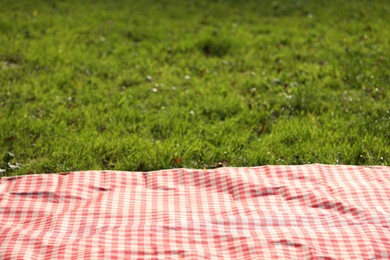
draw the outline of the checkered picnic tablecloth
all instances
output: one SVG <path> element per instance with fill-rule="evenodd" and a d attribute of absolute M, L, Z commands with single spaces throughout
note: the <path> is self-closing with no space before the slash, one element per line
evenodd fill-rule
<path fill-rule="evenodd" d="M 223 168 L 208 170 L 177 169 L 143 173 L 138 172 L 95 171 L 13 177 L 0 179 L 0 259 L 250 259 L 390 259 L 390 167 L 372 167 L 308 165 L 304 166 L 268 166 L 249 168 Z"/>

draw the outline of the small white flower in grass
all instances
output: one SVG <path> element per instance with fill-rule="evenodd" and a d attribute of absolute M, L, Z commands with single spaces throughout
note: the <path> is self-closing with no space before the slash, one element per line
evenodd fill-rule
<path fill-rule="evenodd" d="M 158 92 L 158 88 L 153 88 L 151 90 L 153 93 L 157 93 Z"/>
<path fill-rule="evenodd" d="M 151 75 L 147 75 L 146 78 L 147 81 L 151 82 L 153 79 Z"/>
<path fill-rule="evenodd" d="M 191 115 L 194 115 L 195 113 L 192 109 L 190 112 Z"/>
<path fill-rule="evenodd" d="M 20 163 L 16 163 L 14 164 L 8 164 L 11 170 L 12 168 L 12 170 L 20 168 L 22 165 Z"/>
<path fill-rule="evenodd" d="M 281 84 L 281 80 L 279 78 L 275 78 L 274 77 L 273 82 L 278 85 L 279 84 Z"/>
<path fill-rule="evenodd" d="M 185 75 L 184 79 L 185 78 L 187 80 L 189 80 L 191 77 L 189 75 Z"/>

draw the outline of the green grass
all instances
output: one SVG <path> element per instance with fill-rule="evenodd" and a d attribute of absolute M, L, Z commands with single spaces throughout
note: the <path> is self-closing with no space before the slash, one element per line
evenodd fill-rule
<path fill-rule="evenodd" d="M 0 6 L 0 154 L 5 159 L 0 164 L 4 175 L 41 173 L 91 169 L 148 170 L 183 167 L 200 168 L 221 164 L 229 166 L 249 166 L 271 164 L 303 164 L 310 163 L 372 165 L 390 165 L 390 5 L 388 1 L 305 1 L 172 1 L 98 1 L 27 1 L 1 1 Z M 23 167 L 10 171 L 8 164 L 20 163 Z M 16 157 L 7 159 L 7 152 L 13 153 Z"/>

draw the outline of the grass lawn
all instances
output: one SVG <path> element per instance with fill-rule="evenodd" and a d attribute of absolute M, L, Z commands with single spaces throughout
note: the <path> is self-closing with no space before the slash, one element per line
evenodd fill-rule
<path fill-rule="evenodd" d="M 172 1 L 84 1 L 9 1 L 0 2 L 0 157 L 1 175 L 12 175 L 94 169 L 135 170 L 151 170 L 182 167 L 199 168 L 221 166 L 250 166 L 270 164 L 301 164 L 314 163 L 368 165 L 390 165 L 390 2 L 377 0 L 287 1 Z M 21 167 L 13 170 L 9 167 L 18 163 Z"/>

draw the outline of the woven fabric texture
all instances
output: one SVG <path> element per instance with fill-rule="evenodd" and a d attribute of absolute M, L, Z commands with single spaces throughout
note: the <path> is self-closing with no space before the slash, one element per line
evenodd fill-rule
<path fill-rule="evenodd" d="M 93 171 L 0 178 L 0 259 L 221 259 L 390 259 L 390 167 L 376 167 L 305 165 L 301 166 L 268 166 L 245 168 L 222 168 L 210 170 L 179 169 L 145 172 Z"/>

